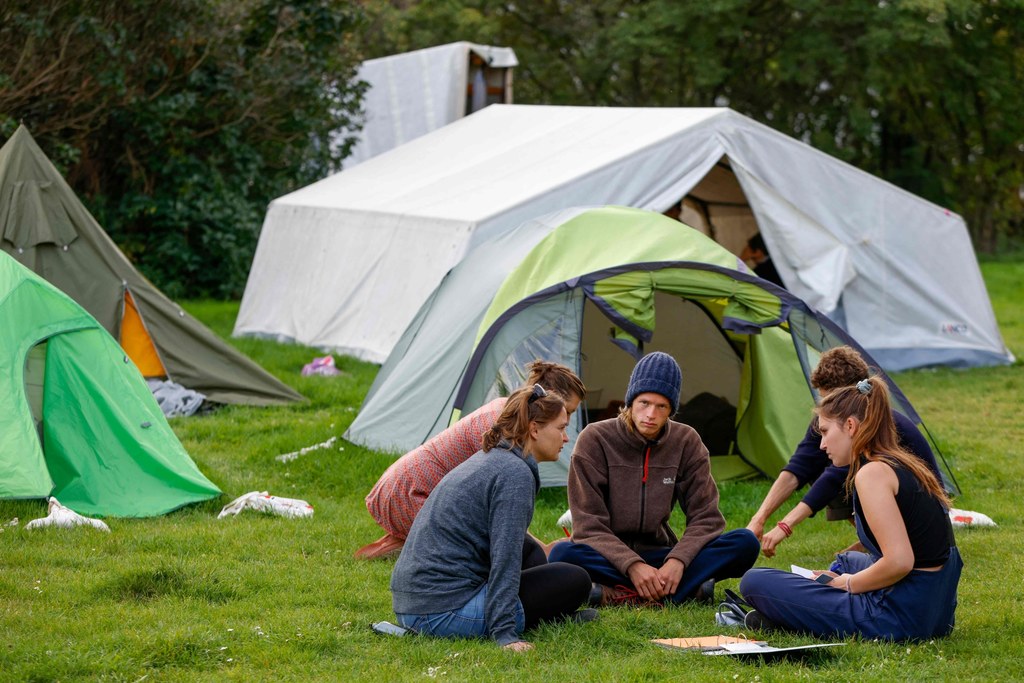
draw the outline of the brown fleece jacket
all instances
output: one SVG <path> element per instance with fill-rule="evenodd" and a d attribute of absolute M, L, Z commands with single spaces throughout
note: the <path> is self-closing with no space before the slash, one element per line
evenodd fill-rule
<path fill-rule="evenodd" d="M 674 546 L 667 557 L 678 559 L 688 566 L 701 549 L 725 530 L 725 520 L 718 507 L 719 493 L 710 471 L 709 453 L 696 431 L 688 425 L 669 421 L 658 440 L 650 441 L 629 431 L 619 417 L 589 424 L 579 436 L 573 452 L 568 479 L 568 498 L 573 521 L 573 541 L 591 546 L 607 559 L 624 575 L 628 576 L 628 567 L 642 559 L 635 551 Z M 686 525 L 682 538 L 678 541 L 668 523 L 675 500 L 686 515 Z M 647 474 L 645 483 L 645 454 L 649 446 Z"/>

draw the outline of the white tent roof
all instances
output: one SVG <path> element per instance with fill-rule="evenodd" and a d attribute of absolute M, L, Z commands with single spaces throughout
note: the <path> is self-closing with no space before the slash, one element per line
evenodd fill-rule
<path fill-rule="evenodd" d="M 422 303 L 444 275 L 473 245 L 542 214 L 577 205 L 607 203 L 663 211 L 684 195 L 699 201 L 715 238 L 738 253 L 750 232 L 759 229 L 789 290 L 816 308 L 833 314 L 889 370 L 933 364 L 976 365 L 1011 361 L 999 333 L 962 218 L 728 109 L 610 108 L 494 105 L 361 164 L 273 201 L 268 209 L 234 333 L 278 337 L 382 363 Z"/>
<path fill-rule="evenodd" d="M 463 117 L 466 113 L 467 84 L 470 77 L 469 58 L 471 53 L 480 56 L 487 65 L 496 68 L 514 67 L 518 64 L 514 51 L 507 47 L 488 46 L 467 42 L 458 42 L 365 61 L 360 66 L 356 77 L 369 85 L 363 101 L 366 118 L 362 130 L 356 134 L 358 141 L 344 163 L 346 169 Z M 339 131 L 337 138 L 352 136 L 348 131 Z"/>

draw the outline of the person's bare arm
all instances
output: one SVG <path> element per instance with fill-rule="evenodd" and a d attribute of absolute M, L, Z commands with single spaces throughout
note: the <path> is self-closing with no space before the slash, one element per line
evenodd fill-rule
<path fill-rule="evenodd" d="M 784 470 L 779 475 L 773 484 L 761 505 L 746 527 L 751 531 L 761 540 L 764 533 L 764 527 L 768 520 L 796 490 L 799 482 L 794 474 Z"/>
<path fill-rule="evenodd" d="M 776 548 L 779 544 L 789 536 L 780 524 L 766 533 L 764 535 L 762 539 L 762 553 L 767 557 L 774 557 Z M 813 512 L 809 506 L 801 501 L 788 513 L 779 522 L 788 526 L 790 531 L 803 521 L 812 515 Z"/>
<path fill-rule="evenodd" d="M 866 569 L 851 575 L 845 574 L 839 576 L 829 585 L 854 593 L 864 593 L 894 585 L 908 574 L 913 568 L 915 558 L 904 521 L 895 499 L 898 488 L 898 480 L 892 468 L 881 462 L 871 462 L 861 467 L 856 476 L 856 489 L 865 518 L 877 541 L 882 554 L 879 560 Z"/>

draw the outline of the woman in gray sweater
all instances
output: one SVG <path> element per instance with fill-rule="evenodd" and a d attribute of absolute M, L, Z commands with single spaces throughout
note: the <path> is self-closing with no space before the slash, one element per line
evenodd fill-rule
<path fill-rule="evenodd" d="M 489 637 L 505 648 L 521 652 L 533 646 L 522 639 L 523 632 L 540 622 L 572 616 L 587 599 L 592 583 L 583 569 L 564 563 L 550 563 L 523 570 L 523 545 L 532 516 L 539 479 L 537 462 L 555 461 L 565 443 L 568 420 L 563 398 L 536 385 L 516 391 L 510 396 L 498 421 L 483 437 L 482 450 L 448 473 L 431 493 L 415 520 L 392 574 L 393 607 L 400 624 L 419 633 L 441 637 Z M 594 617 L 592 610 L 576 618 L 587 620 Z"/>

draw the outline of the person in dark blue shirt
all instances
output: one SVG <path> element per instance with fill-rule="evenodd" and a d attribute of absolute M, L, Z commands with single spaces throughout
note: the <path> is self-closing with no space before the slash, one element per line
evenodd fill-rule
<path fill-rule="evenodd" d="M 867 552 L 849 551 L 838 554 L 828 571 L 812 571 L 809 576 L 773 568 L 749 569 L 739 584 L 743 599 L 754 608 L 744 618 L 746 628 L 790 630 L 820 637 L 850 637 L 898 641 L 931 639 L 948 635 L 954 628 L 958 585 L 963 565 L 954 538 L 948 513 L 950 501 L 939 479 L 926 464 L 897 444 L 887 386 L 880 377 L 872 377 L 823 395 L 816 412 L 822 447 L 833 465 L 849 469 L 846 487 L 853 500 L 858 537 Z"/>
<path fill-rule="evenodd" d="M 755 233 L 748 241 L 740 257 L 742 261 L 754 263 L 753 270 L 756 275 L 781 287 L 785 287 L 768 251 L 764 241 L 760 233 Z"/>
<path fill-rule="evenodd" d="M 853 510 L 843 489 L 847 474 L 847 468 L 833 466 L 820 446 L 821 440 L 815 418 L 806 433 L 747 526 L 761 541 L 763 554 L 768 557 L 774 556 L 778 545 L 792 534 L 795 527 L 827 506 L 826 518 L 830 521 L 853 520 Z M 868 378 L 869 368 L 861 356 L 849 346 L 839 346 L 823 353 L 816 368 L 810 378 L 811 384 L 821 395 Z M 942 480 L 935 458 L 927 441 L 913 422 L 903 415 L 893 411 L 893 417 L 900 446 L 923 461 L 941 482 Z M 808 483 L 810 487 L 799 503 L 782 518 L 773 529 L 765 532 L 765 526 L 771 515 L 783 505 L 795 491 Z"/>

